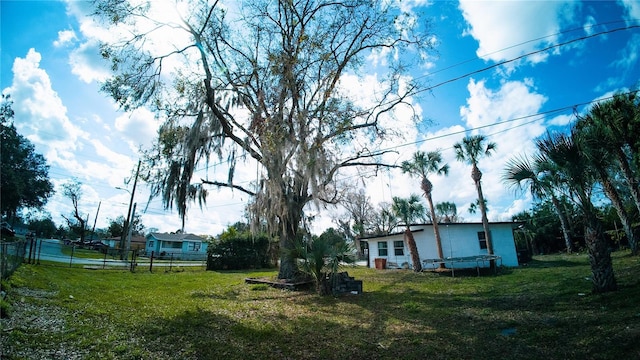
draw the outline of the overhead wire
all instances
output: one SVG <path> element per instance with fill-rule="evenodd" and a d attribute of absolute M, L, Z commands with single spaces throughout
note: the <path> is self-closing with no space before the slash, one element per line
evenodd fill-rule
<path fill-rule="evenodd" d="M 526 53 L 510 59 L 501 61 L 444 81 L 438 83 L 415 92 L 417 94 L 428 91 L 479 73 L 485 72 L 503 65 L 517 61 L 530 56 L 548 51 L 552 49 L 604 35 L 622 31 L 640 28 L 640 25 L 629 25 L 582 36 L 566 41 L 550 45 L 541 49 Z M 407 146 L 416 145 L 425 142 L 496 126 L 531 118 L 535 118 L 528 122 L 497 132 L 492 135 L 508 131 L 514 128 L 522 126 L 538 121 L 544 120 L 544 116 L 569 109 L 594 103 L 604 99 L 599 99 L 591 101 L 584 102 L 549 110 L 494 123 L 436 136 L 402 144 L 379 150 L 381 151 L 392 150 Z M 582 28 L 576 28 L 565 31 L 530 40 L 456 64 L 416 78 L 418 80 L 450 69 L 478 59 L 503 51 L 560 34 L 571 32 Z M 204 167 L 196 169 L 196 171 L 202 171 L 217 166 L 221 166 L 229 163 L 229 159 L 212 164 L 208 164 Z M 615 22 L 602 23 L 591 25 L 593 27 L 622 22 L 623 21 L 613 21 Z M 91 186 L 98 186 L 107 188 L 111 186 L 95 183 Z M 65 176 L 61 173 L 56 173 L 60 176 Z M 235 204 L 229 204 L 221 206 L 230 206 Z M 85 156 L 76 153 L 76 156 Z M 164 211 L 157 209 L 148 209 L 153 210 Z M 249 179 L 246 183 L 251 183 Z M 55 136 L 58 134 L 49 134 Z"/>

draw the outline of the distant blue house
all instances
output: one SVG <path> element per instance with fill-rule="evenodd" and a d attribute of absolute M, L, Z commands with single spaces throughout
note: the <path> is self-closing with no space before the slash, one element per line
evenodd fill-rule
<path fill-rule="evenodd" d="M 191 234 L 179 233 L 172 234 L 166 233 L 151 233 L 146 236 L 146 242 L 145 251 L 148 257 L 153 253 L 155 258 L 170 258 L 184 260 L 205 260 L 207 255 L 207 249 L 208 243 L 202 238 L 196 235 Z"/>

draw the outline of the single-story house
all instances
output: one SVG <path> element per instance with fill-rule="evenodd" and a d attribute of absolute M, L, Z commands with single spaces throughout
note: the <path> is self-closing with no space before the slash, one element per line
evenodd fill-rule
<path fill-rule="evenodd" d="M 151 233 L 146 236 L 146 240 L 145 253 L 150 257 L 153 251 L 154 257 L 179 259 L 184 260 L 206 260 L 208 243 L 202 238 L 196 235 L 184 233 Z"/>
<path fill-rule="evenodd" d="M 439 266 L 439 261 L 445 264 L 446 268 L 464 268 L 489 267 L 489 261 L 482 261 L 478 264 L 475 260 L 471 261 L 472 257 L 481 257 L 488 254 L 484 231 L 481 223 L 439 223 L 439 229 L 444 259 L 439 259 L 434 232 L 432 224 L 418 224 L 410 226 L 414 237 L 423 268 L 429 269 Z M 412 260 L 408 249 L 404 241 L 404 231 L 400 231 L 387 235 L 362 238 L 368 245 L 368 262 L 370 267 L 375 267 L 376 259 L 384 259 L 388 267 L 412 268 Z M 489 227 L 495 256 L 500 256 L 496 263 L 509 267 L 515 267 L 519 265 L 513 232 L 521 224 L 512 222 L 490 222 Z"/>

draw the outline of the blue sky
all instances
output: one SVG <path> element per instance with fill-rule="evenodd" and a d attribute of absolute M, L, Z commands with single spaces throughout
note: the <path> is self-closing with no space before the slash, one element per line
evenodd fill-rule
<path fill-rule="evenodd" d="M 490 220 L 509 220 L 510 216 L 529 207 L 531 200 L 528 194 L 515 193 L 500 182 L 505 162 L 512 157 L 533 150 L 533 140 L 548 130 L 563 131 L 574 118 L 573 111 L 584 112 L 589 106 L 583 104 L 640 86 L 640 1 L 423 1 L 400 1 L 402 8 L 419 21 L 430 21 L 436 50 L 410 73 L 433 87 L 411 100 L 424 121 L 397 125 L 407 135 L 393 143 L 399 152 L 387 161 L 398 162 L 410 157 L 415 150 L 440 150 L 451 167 L 448 178 L 434 177 L 434 202 L 449 201 L 457 205 L 460 215 L 468 221 L 479 220 L 465 210 L 476 197 L 468 166 L 455 161 L 452 146 L 468 132 L 488 135 L 499 146 L 496 155 L 480 163 Z M 99 91 L 99 82 L 109 75 L 97 52 L 98 40 L 107 37 L 109 32 L 87 16 L 88 1 L 3 1 L 1 5 L 0 89 L 13 97 L 17 129 L 32 141 L 50 163 L 50 177 L 57 187 L 74 176 L 83 183 L 84 197 L 79 209 L 93 220 L 100 203 L 97 227 L 107 226 L 107 219 L 126 214 L 130 194 L 115 187 L 132 188 L 124 180 L 130 177 L 138 158 L 137 149 L 151 145 L 158 125 L 151 114 L 143 109 L 130 113 L 119 112 L 112 101 Z M 241 219 L 247 197 L 237 192 L 212 190 L 207 206 L 202 212 L 195 205 L 189 213 L 186 232 L 216 235 L 227 225 Z M 374 203 L 420 191 L 416 180 L 391 171 L 361 182 Z M 177 214 L 163 210 L 159 200 L 152 200 L 143 216 L 144 224 L 162 231 L 174 231 L 181 226 Z M 60 214 L 69 214 L 71 203 L 58 192 L 50 201 L 46 209 L 58 224 L 63 222 Z M 315 226 L 318 232 L 330 225 L 330 214 L 341 210 L 309 208 L 309 212 L 321 214 Z M 375 89 L 375 69 L 372 64 L 370 73 L 351 79 Z M 139 210 L 147 203 L 148 191 L 143 184 L 135 195 Z M 250 181 L 256 165 L 248 164 L 238 175 Z M 546 48 L 552 49 L 482 71 L 486 68 Z M 561 111 L 532 117 L 556 109 Z"/>

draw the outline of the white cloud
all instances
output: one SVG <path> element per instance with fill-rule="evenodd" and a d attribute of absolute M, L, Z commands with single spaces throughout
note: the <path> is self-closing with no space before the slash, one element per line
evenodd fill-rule
<path fill-rule="evenodd" d="M 501 122 L 513 120 L 528 115 L 536 113 L 547 99 L 545 96 L 534 92 L 535 88 L 531 79 L 526 79 L 523 81 L 507 81 L 502 83 L 500 89 L 496 91 L 487 88 L 484 80 L 477 81 L 470 79 L 467 87 L 470 95 L 467 101 L 467 105 L 460 109 L 460 114 L 469 128 L 476 128 Z M 523 122 L 517 121 L 494 127 L 488 132 L 506 129 Z"/>
<path fill-rule="evenodd" d="M 81 128 L 73 124 L 68 117 L 67 110 L 57 93 L 53 88 L 49 77 L 46 71 L 40 67 L 41 54 L 31 48 L 25 58 L 16 58 L 13 67 L 13 82 L 11 87 L 5 89 L 4 93 L 10 93 L 14 101 L 14 110 L 16 114 L 16 125 L 22 133 L 35 143 L 49 150 L 66 151 L 77 148 L 78 139 L 87 135 Z"/>
<path fill-rule="evenodd" d="M 538 113 L 547 99 L 544 95 L 537 93 L 532 80 L 503 82 L 498 90 L 488 89 L 483 81 L 477 82 L 471 79 L 468 86 L 469 94 L 466 105 L 461 108 L 461 116 L 470 129 L 507 121 L 506 123 L 485 128 L 474 132 L 488 135 L 488 140 L 497 143 L 497 151 L 489 158 L 485 158 L 480 161 L 479 167 L 483 174 L 482 182 L 485 195 L 490 211 L 489 217 L 495 220 L 501 220 L 509 217 L 517 206 L 519 210 L 523 205 L 513 205 L 514 197 L 505 186 L 502 181 L 502 176 L 506 162 L 517 155 L 525 153 L 532 153 L 535 149 L 533 140 L 546 132 L 545 123 L 543 117 L 526 118 L 514 121 L 510 121 L 524 116 Z M 459 176 L 467 178 L 469 182 L 462 186 L 471 187 L 471 193 L 467 187 L 465 201 L 465 207 L 476 199 L 475 190 L 469 176 L 469 170 L 467 165 L 466 174 L 460 172 Z M 556 116 L 555 121 L 560 122 L 560 118 Z"/>
<path fill-rule="evenodd" d="M 74 68 L 73 73 L 79 76 L 85 82 L 105 80 L 110 74 L 107 61 L 100 56 L 99 43 L 114 43 L 131 40 L 132 34 L 139 33 L 145 33 L 144 41 L 138 44 L 153 55 L 167 54 L 194 43 L 191 34 L 183 29 L 181 15 L 188 19 L 190 15 L 188 2 L 180 2 L 154 1 L 149 3 L 150 7 L 146 17 L 139 17 L 134 25 L 122 23 L 117 25 L 107 24 L 90 15 L 94 9 L 89 2 L 67 0 L 67 12 L 75 17 L 80 25 L 80 32 L 83 38 L 83 43 L 71 54 L 70 61 Z M 163 64 L 164 73 L 169 74 L 177 68 L 181 68 L 187 60 L 179 56 L 173 56 L 164 59 Z M 198 55 L 197 50 L 183 52 L 182 55 L 188 57 L 194 54 Z M 166 24 L 159 27 L 158 24 Z"/>
<path fill-rule="evenodd" d="M 591 15 L 587 16 L 584 22 L 583 28 L 586 34 L 591 36 L 594 32 L 594 27 L 597 23 L 596 19 L 592 16 Z"/>
<path fill-rule="evenodd" d="M 137 151 L 140 147 L 145 148 L 150 147 L 153 141 L 157 136 L 157 131 L 159 124 L 155 119 L 155 116 L 152 112 L 145 108 L 139 108 L 131 112 L 123 114 L 115 119 L 115 128 L 128 143 L 132 151 Z"/>
<path fill-rule="evenodd" d="M 613 63 L 613 66 L 617 68 L 623 72 L 626 72 L 637 68 L 639 61 L 638 52 L 640 52 L 640 34 L 634 34 L 629 40 L 625 47 L 621 50 L 619 52 L 618 60 Z"/>
<path fill-rule="evenodd" d="M 77 36 L 73 30 L 64 30 L 58 32 L 58 39 L 54 41 L 53 45 L 56 47 L 61 47 L 66 45 L 72 43 L 77 40 Z"/>
<path fill-rule="evenodd" d="M 389 3 L 398 8 L 401 12 L 408 13 L 412 13 L 415 8 L 429 6 L 432 2 L 432 0 L 390 0 Z"/>
<path fill-rule="evenodd" d="M 474 37 L 479 42 L 479 47 L 476 53 L 479 57 L 496 62 L 511 59 L 529 52 L 535 51 L 558 42 L 558 33 L 561 29 L 561 22 L 567 13 L 567 7 L 579 6 L 569 1 L 482 1 L 460 0 L 460 8 L 469 27 L 465 33 Z M 547 61 L 548 53 L 542 53 L 523 59 L 527 62 L 536 63 Z"/>
<path fill-rule="evenodd" d="M 623 6 L 627 13 L 625 17 L 627 20 L 632 22 L 637 23 L 638 19 L 640 19 L 640 3 L 636 0 L 618 0 L 618 3 L 622 6 Z"/>
<path fill-rule="evenodd" d="M 563 114 L 555 117 L 551 119 L 547 122 L 548 125 L 559 126 L 561 127 L 566 126 L 571 123 L 575 120 L 575 117 L 572 115 Z"/>
<path fill-rule="evenodd" d="M 99 54 L 99 43 L 94 40 L 85 42 L 71 52 L 69 58 L 69 62 L 71 66 L 71 70 L 73 74 L 78 76 L 83 82 L 90 83 L 93 81 L 101 82 L 107 79 L 111 74 L 106 62 Z"/>

